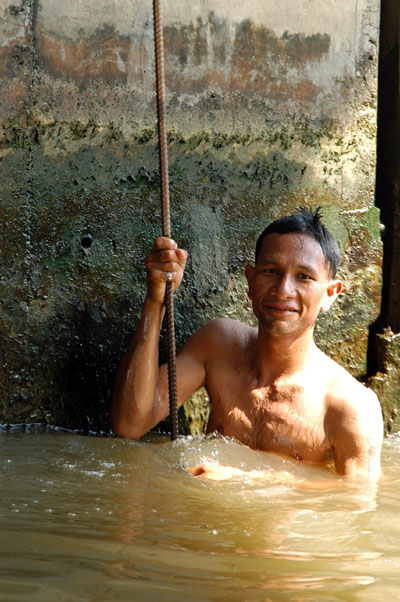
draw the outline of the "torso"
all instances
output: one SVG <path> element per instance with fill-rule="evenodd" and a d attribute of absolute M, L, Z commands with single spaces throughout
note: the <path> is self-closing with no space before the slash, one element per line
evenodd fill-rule
<path fill-rule="evenodd" d="M 327 411 L 326 396 L 327 383 L 325 378 L 311 379 L 296 377 L 281 383 L 271 383 L 261 387 L 257 386 L 251 366 L 248 349 L 256 340 L 256 330 L 241 325 L 245 331 L 238 327 L 237 339 L 229 349 L 225 349 L 225 353 L 218 353 L 208 367 L 206 384 L 212 404 L 212 411 L 208 426 L 208 432 L 217 431 L 225 436 L 234 438 L 254 449 L 278 453 L 308 462 L 321 463 L 329 459 L 332 452 L 326 420 Z"/>

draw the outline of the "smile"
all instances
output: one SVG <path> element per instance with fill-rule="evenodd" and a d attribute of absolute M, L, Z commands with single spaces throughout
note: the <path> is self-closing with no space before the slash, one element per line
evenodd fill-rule
<path fill-rule="evenodd" d="M 276 305 L 266 304 L 264 307 L 269 311 L 271 311 L 284 314 L 287 313 L 298 313 L 298 312 L 297 308 L 290 307 L 288 306 Z"/>

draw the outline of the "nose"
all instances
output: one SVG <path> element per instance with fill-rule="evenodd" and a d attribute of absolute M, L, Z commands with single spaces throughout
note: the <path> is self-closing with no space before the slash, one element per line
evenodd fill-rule
<path fill-rule="evenodd" d="M 293 278 L 288 274 L 281 274 L 275 281 L 273 289 L 274 293 L 280 298 L 289 298 L 295 296 L 295 283 Z"/>

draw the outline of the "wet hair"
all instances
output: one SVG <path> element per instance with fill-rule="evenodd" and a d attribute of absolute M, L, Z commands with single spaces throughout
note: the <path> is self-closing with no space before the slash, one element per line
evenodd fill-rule
<path fill-rule="evenodd" d="M 340 251 L 336 241 L 321 222 L 321 207 L 318 207 L 314 210 L 303 207 L 299 207 L 296 213 L 281 218 L 269 224 L 259 236 L 256 243 L 255 258 L 256 264 L 260 253 L 263 240 L 268 235 L 273 233 L 284 234 L 295 232 L 306 234 L 311 236 L 319 243 L 326 261 L 330 277 L 334 278 L 340 261 Z"/>

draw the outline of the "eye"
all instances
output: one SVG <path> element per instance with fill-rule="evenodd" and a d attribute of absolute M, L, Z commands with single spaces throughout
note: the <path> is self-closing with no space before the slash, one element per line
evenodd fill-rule
<path fill-rule="evenodd" d="M 277 272 L 276 268 L 264 268 L 261 270 L 263 274 L 271 275 L 272 274 L 276 274 Z"/>
<path fill-rule="evenodd" d="M 300 273 L 299 275 L 298 273 L 298 278 L 302 280 L 313 280 L 313 278 L 309 275 L 304 273 Z"/>

